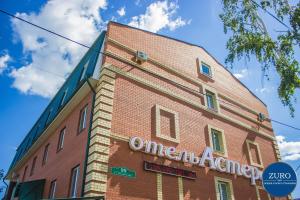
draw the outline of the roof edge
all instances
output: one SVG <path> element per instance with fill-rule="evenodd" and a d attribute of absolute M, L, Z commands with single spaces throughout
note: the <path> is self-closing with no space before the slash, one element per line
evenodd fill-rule
<path fill-rule="evenodd" d="M 65 107 L 69 106 L 70 104 L 79 93 L 85 86 L 91 89 L 92 89 L 89 84 L 88 82 L 90 81 L 92 82 L 92 86 L 93 88 L 95 87 L 98 80 L 92 77 L 86 77 L 81 83 L 76 90 L 72 95 L 70 99 L 65 105 L 58 113 L 49 125 L 43 131 L 41 135 L 42 135 L 52 126 L 54 121 L 58 119 L 56 118 L 63 113 L 64 111 L 65 113 Z M 4 177 L 4 179 L 8 180 L 9 176 L 11 176 L 11 174 L 16 166 L 24 157 L 27 154 L 34 144 L 34 142 L 31 146 L 21 159 L 15 162 L 13 166 L 10 166 L 10 167 L 6 173 L 6 174 Z M 36 139 L 38 140 L 41 138 L 39 137 Z"/>

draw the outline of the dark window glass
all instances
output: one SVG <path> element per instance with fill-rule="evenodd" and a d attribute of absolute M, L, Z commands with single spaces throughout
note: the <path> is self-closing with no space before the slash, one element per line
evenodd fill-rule
<path fill-rule="evenodd" d="M 43 157 L 42 164 L 44 165 L 47 161 L 48 157 L 49 145 L 51 144 L 47 144 L 45 147 Z"/>
<path fill-rule="evenodd" d="M 22 182 L 24 182 L 24 180 L 25 180 L 28 168 L 28 166 L 26 166 L 23 173 Z"/>
<path fill-rule="evenodd" d="M 45 120 L 45 124 L 46 126 L 49 122 L 50 116 L 52 112 L 52 109 L 50 109 L 47 115 L 46 122 Z"/>
<path fill-rule="evenodd" d="M 81 74 L 80 81 L 84 79 L 86 76 L 86 71 L 88 67 L 89 61 L 91 60 L 88 60 L 84 66 L 82 71 Z"/>
<path fill-rule="evenodd" d="M 84 129 L 86 128 L 87 112 L 87 104 L 80 112 L 79 127 L 79 133 Z"/>
<path fill-rule="evenodd" d="M 67 89 L 63 94 L 62 98 L 60 102 L 60 106 L 59 104 L 60 107 L 63 106 L 63 105 L 65 102 L 66 97 L 67 93 Z"/>
<path fill-rule="evenodd" d="M 76 167 L 72 169 L 71 174 L 70 190 L 70 197 L 74 198 L 74 196 L 75 198 L 77 194 L 77 190 L 79 175 L 79 165 L 77 166 Z"/>
<path fill-rule="evenodd" d="M 222 141 L 221 137 L 221 133 L 216 130 L 212 129 L 211 131 L 212 133 L 213 149 L 215 151 L 221 152 L 223 151 L 222 148 L 221 141 Z"/>
<path fill-rule="evenodd" d="M 38 125 L 35 132 L 34 136 L 32 140 L 33 141 L 37 138 L 40 130 L 40 127 L 42 126 Z M 33 143 L 30 143 L 30 147 L 31 145 Z"/>
<path fill-rule="evenodd" d="M 37 156 L 35 156 L 32 162 L 32 167 L 31 168 L 30 175 L 31 177 L 34 173 L 35 168 L 36 164 Z"/>
<path fill-rule="evenodd" d="M 63 148 L 65 136 L 65 132 L 66 128 L 63 128 L 60 133 L 59 135 L 59 139 L 57 149 L 57 151 L 61 150 Z"/>
<path fill-rule="evenodd" d="M 201 72 L 206 75 L 209 76 L 213 75 L 211 74 L 211 70 L 210 66 L 203 64 L 201 66 Z"/>
<path fill-rule="evenodd" d="M 57 185 L 56 180 L 55 180 L 51 182 L 49 193 L 49 199 L 55 199 L 56 185 L 56 183 Z"/>
<path fill-rule="evenodd" d="M 218 188 L 220 196 L 220 200 L 231 200 L 231 198 L 229 192 L 229 185 L 228 183 L 219 181 L 218 184 Z"/>
<path fill-rule="evenodd" d="M 207 105 L 208 108 L 213 110 L 217 110 L 216 101 L 216 99 L 215 94 L 207 91 L 206 93 Z"/>

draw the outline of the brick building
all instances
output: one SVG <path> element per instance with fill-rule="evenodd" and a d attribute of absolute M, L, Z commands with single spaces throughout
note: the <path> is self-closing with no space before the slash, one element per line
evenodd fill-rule
<path fill-rule="evenodd" d="M 227 70 L 202 47 L 114 22 L 110 22 L 106 31 L 101 34 L 57 93 L 18 148 L 6 178 L 11 181 L 7 192 L 7 198 L 14 196 L 19 199 L 60 198 L 86 197 L 112 199 L 191 199 L 250 200 L 280 199 L 271 197 L 263 190 L 260 179 L 262 169 L 281 158 L 268 115 L 267 106 Z M 99 50 L 106 54 L 98 54 Z"/>

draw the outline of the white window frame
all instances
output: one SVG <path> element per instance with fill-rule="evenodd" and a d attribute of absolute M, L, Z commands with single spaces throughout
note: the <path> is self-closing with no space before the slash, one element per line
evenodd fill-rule
<path fill-rule="evenodd" d="M 78 133 L 81 133 L 87 126 L 86 121 L 87 123 L 87 114 L 88 104 L 86 104 L 81 110 L 80 112 L 79 123 Z M 82 118 L 83 115 L 83 120 Z"/>
<path fill-rule="evenodd" d="M 78 166 L 74 167 L 71 171 L 71 176 L 70 191 L 70 197 L 73 198 L 77 197 L 77 191 L 78 183 L 80 168 L 79 164 Z M 75 181 L 74 179 L 75 183 L 73 184 L 73 175 L 73 174 L 76 169 Z M 73 185 L 74 185 L 74 189 L 73 186 Z"/>
<path fill-rule="evenodd" d="M 64 92 L 63 96 L 60 103 L 59 107 L 63 106 L 63 105 L 65 101 L 68 90 L 67 88 Z"/>
<path fill-rule="evenodd" d="M 199 62 L 200 73 L 212 79 L 213 77 L 213 67 L 212 69 L 211 65 L 206 64 L 208 63 L 203 62 Z M 207 74 L 205 73 L 202 68 L 203 65 L 207 66 L 209 68 L 209 72 L 211 73 Z"/>
<path fill-rule="evenodd" d="M 83 69 L 80 79 L 81 82 L 85 76 L 86 77 L 85 75 L 90 61 L 90 58 L 85 64 L 85 66 L 84 64 L 82 71 Z"/>
<path fill-rule="evenodd" d="M 57 151 L 61 151 L 59 150 L 63 149 L 64 144 L 64 140 L 66 131 L 66 127 L 65 127 L 60 131 L 59 136 L 58 144 Z"/>
<path fill-rule="evenodd" d="M 213 146 L 212 135 L 213 137 L 212 130 L 213 129 L 219 132 L 220 134 L 221 139 L 222 141 L 221 146 L 222 144 L 223 151 L 216 151 L 212 152 L 216 155 L 218 155 L 224 157 L 228 157 L 228 151 L 226 141 L 224 130 L 213 126 L 211 125 L 206 126 L 208 127 L 209 144 L 212 149 L 214 149 Z"/>
<path fill-rule="evenodd" d="M 217 200 L 221 200 L 220 194 L 219 191 L 219 182 L 223 182 L 228 184 L 229 188 L 228 188 L 230 193 L 229 196 L 230 199 L 228 200 L 235 200 L 234 195 L 232 183 L 232 180 L 224 178 L 218 177 L 215 176 L 215 184 L 216 196 Z"/>
<path fill-rule="evenodd" d="M 57 182 L 56 180 L 53 180 L 50 184 L 49 199 L 55 199 L 56 188 Z M 55 185 L 52 185 L 53 184 Z"/>
<path fill-rule="evenodd" d="M 217 94 L 216 90 L 213 89 L 206 85 L 204 86 L 205 85 L 203 85 L 202 89 L 203 87 L 204 101 L 205 105 L 208 110 L 218 113 L 220 113 L 220 107 L 218 99 L 219 99 L 218 96 L 218 92 Z M 207 97 L 207 93 L 212 93 L 214 96 L 214 103 L 215 109 L 209 108 L 208 106 Z"/>

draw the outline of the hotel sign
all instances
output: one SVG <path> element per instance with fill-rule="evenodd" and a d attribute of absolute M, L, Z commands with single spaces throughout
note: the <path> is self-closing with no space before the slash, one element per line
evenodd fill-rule
<path fill-rule="evenodd" d="M 177 151 L 175 147 L 166 147 L 162 144 L 151 141 L 145 141 L 139 137 L 131 137 L 129 141 L 129 146 L 132 150 L 136 151 L 140 151 L 157 156 L 171 160 L 179 161 L 192 164 L 193 165 L 201 167 L 205 167 L 207 162 L 210 170 L 215 170 L 223 173 L 234 174 L 245 177 L 250 179 L 251 185 L 256 185 L 256 180 L 262 180 L 262 172 L 256 167 L 245 164 L 240 164 L 239 162 L 227 159 L 223 157 L 214 157 L 212 148 L 206 146 L 201 156 L 194 155 L 196 153 L 185 151 Z"/>
<path fill-rule="evenodd" d="M 150 171 L 157 172 L 170 175 L 178 176 L 190 179 L 196 179 L 196 173 L 192 171 L 180 169 L 168 166 L 156 164 L 157 163 L 153 163 L 145 161 L 144 162 L 144 168 L 146 171 Z"/>

